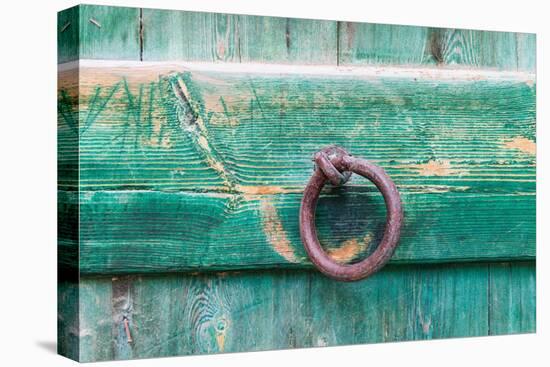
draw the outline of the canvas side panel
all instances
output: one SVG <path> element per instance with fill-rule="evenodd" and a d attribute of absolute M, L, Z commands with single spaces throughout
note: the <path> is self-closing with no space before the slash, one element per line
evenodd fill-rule
<path fill-rule="evenodd" d="M 79 29 L 79 6 L 58 13 L 58 94 L 57 137 L 58 149 L 57 153 L 58 169 L 58 249 L 58 353 L 74 360 L 79 360 L 80 355 L 79 344 L 80 325 L 79 320 L 79 274 L 78 269 L 79 223 L 78 184 L 79 174 L 78 170 L 79 156 L 79 116 L 78 109 L 79 91 L 78 87 L 79 77 L 78 63 L 70 62 L 78 59 Z"/>

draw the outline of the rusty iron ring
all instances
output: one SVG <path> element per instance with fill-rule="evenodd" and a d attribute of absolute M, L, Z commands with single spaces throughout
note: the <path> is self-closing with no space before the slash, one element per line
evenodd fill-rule
<path fill-rule="evenodd" d="M 363 159 L 353 157 L 340 147 L 330 146 L 317 153 L 314 158 L 317 167 L 305 188 L 300 210 L 300 233 L 302 241 L 310 259 L 319 271 L 332 278 L 343 281 L 354 281 L 366 278 L 382 268 L 392 256 L 398 244 L 403 217 L 400 195 L 394 183 L 383 169 Z M 318 199 L 321 191 L 328 180 L 337 185 L 342 184 L 348 179 L 352 171 L 370 180 L 383 195 L 387 210 L 385 231 L 380 244 L 376 250 L 364 260 L 354 264 L 340 264 L 333 260 L 322 248 L 317 237 L 315 221 L 315 213 Z"/>

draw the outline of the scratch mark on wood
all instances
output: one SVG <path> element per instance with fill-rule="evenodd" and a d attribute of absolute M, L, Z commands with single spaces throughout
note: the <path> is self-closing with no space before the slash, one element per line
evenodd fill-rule
<path fill-rule="evenodd" d="M 106 97 L 101 97 L 101 91 L 102 87 L 98 86 L 96 87 L 95 92 L 88 104 L 88 109 L 82 130 L 80 135 L 83 135 L 92 125 L 96 121 L 99 116 L 105 109 L 108 103 L 113 97 L 118 90 L 122 82 L 118 82 L 108 91 Z"/>
<path fill-rule="evenodd" d="M 71 24 L 70 20 L 69 22 L 68 22 L 61 28 L 60 33 L 63 33 Z"/>
<path fill-rule="evenodd" d="M 180 125 L 188 132 L 205 158 L 206 162 L 213 170 L 217 172 L 226 187 L 230 190 L 234 189 L 235 185 L 234 179 L 231 174 L 227 171 L 221 159 L 213 149 L 208 139 L 208 132 L 206 124 L 199 112 L 198 104 L 192 100 L 190 91 L 181 77 L 176 77 L 172 83 L 172 88 L 180 103 L 186 111 L 187 118 L 182 121 Z"/>
<path fill-rule="evenodd" d="M 93 24 L 99 28 L 101 28 L 101 24 L 96 20 L 92 18 L 90 18 L 89 21 Z"/>

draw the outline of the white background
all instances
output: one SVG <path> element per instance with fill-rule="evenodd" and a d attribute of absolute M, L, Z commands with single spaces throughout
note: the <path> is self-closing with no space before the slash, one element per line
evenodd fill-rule
<path fill-rule="evenodd" d="M 73 1 L 32 2 L 19 0 L 3 1 L 0 17 L 1 108 L 0 117 L 0 206 L 2 213 L 0 220 L 0 359 L 2 366 L 64 366 L 74 363 L 55 354 L 56 326 L 56 24 L 56 12 L 77 3 Z M 295 365 L 308 366 L 312 363 L 342 367 L 346 365 L 392 366 L 397 364 L 433 366 L 495 365 L 504 366 L 536 366 L 550 363 L 548 267 L 548 231 L 541 223 L 548 222 L 550 207 L 548 188 L 543 185 L 549 181 L 548 132 L 550 98 L 548 88 L 549 33 L 550 11 L 544 8 L 545 1 L 516 0 L 512 2 L 471 0 L 437 1 L 319 1 L 280 0 L 248 1 L 240 0 L 198 1 L 113 1 L 94 1 L 101 4 L 310 18 L 529 32 L 537 32 L 538 69 L 537 74 L 537 165 L 538 169 L 537 238 L 537 335 L 474 338 L 421 342 L 413 342 L 284 351 L 156 359 L 110 363 L 119 366 L 233 365 L 246 366 Z"/>

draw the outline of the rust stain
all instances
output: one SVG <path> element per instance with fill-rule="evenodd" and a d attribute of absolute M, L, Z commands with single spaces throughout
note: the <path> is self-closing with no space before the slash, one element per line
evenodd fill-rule
<path fill-rule="evenodd" d="M 449 160 L 431 160 L 426 163 L 408 166 L 411 168 L 417 169 L 419 174 L 423 176 L 442 176 L 461 175 L 466 173 L 466 171 L 461 169 L 457 169 L 452 167 Z"/>
<path fill-rule="evenodd" d="M 505 142 L 504 142 L 503 146 L 507 149 L 516 149 L 524 153 L 532 155 L 536 155 L 536 143 L 533 141 L 524 137 L 517 137 L 513 139 Z"/>
<path fill-rule="evenodd" d="M 355 238 L 344 241 L 340 247 L 338 248 L 331 249 L 327 251 L 331 258 L 335 261 L 339 263 L 346 263 L 353 259 L 358 255 L 364 251 L 369 247 L 371 243 L 373 238 L 372 234 L 367 234 L 361 241 Z"/>
<path fill-rule="evenodd" d="M 263 229 L 269 242 L 275 251 L 289 262 L 294 263 L 298 262 L 298 260 L 284 230 L 282 223 L 276 208 L 270 198 L 263 197 L 260 201 L 260 212 L 262 220 Z"/>

